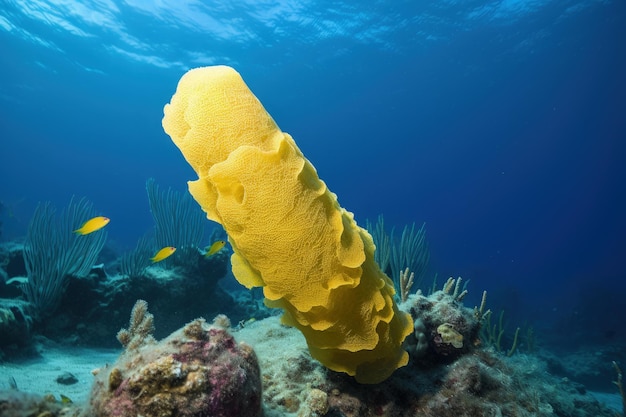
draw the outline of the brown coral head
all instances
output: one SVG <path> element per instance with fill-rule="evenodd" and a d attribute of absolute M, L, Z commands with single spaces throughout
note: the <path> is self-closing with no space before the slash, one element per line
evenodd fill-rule
<path fill-rule="evenodd" d="M 184 335 L 188 338 L 198 340 L 208 340 L 208 335 L 205 326 L 206 321 L 202 318 L 198 318 L 186 324 L 183 330 Z"/>
<path fill-rule="evenodd" d="M 117 368 L 113 368 L 110 373 L 108 378 L 109 382 L 109 391 L 115 391 L 121 384 L 123 380 L 123 377 L 121 371 Z"/>

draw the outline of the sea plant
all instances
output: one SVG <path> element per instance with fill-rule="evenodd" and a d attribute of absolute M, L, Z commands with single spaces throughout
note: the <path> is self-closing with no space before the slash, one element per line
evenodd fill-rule
<path fill-rule="evenodd" d="M 103 229 L 83 236 L 73 232 L 96 214 L 93 205 L 86 198 L 72 198 L 66 209 L 57 218 L 56 210 L 50 202 L 40 203 L 35 210 L 29 226 L 24 244 L 23 256 L 28 280 L 20 285 L 26 299 L 34 308 L 35 317 L 41 319 L 53 313 L 58 306 L 67 286 L 69 276 L 84 277 L 88 275 L 106 241 L 107 233 Z"/>

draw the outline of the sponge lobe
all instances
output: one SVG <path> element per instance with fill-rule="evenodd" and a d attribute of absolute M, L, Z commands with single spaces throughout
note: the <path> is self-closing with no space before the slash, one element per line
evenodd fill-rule
<path fill-rule="evenodd" d="M 233 68 L 222 66 L 197 68 L 184 75 L 170 103 L 165 106 L 163 126 L 198 175 L 198 180 L 189 183 L 189 190 L 210 219 L 220 223 L 228 234 L 234 253 L 231 259 L 235 278 L 246 287 L 262 286 L 268 305 L 285 309 L 284 322 L 300 329 L 305 337 L 312 355 L 330 369 L 349 373 L 362 383 L 375 383 L 384 380 L 397 368 L 407 363 L 408 355 L 402 348 L 403 339 L 413 330 L 410 316 L 399 311 L 393 300 L 394 290 L 391 281 L 374 262 L 374 247 L 370 234 L 356 224 L 352 214 L 340 207 L 336 197 L 319 178 L 314 167 L 302 154 L 290 135 L 283 133 Z"/>

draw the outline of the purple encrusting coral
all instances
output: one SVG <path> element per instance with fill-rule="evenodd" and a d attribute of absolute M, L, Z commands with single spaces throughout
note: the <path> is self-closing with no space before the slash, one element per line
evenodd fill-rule
<path fill-rule="evenodd" d="M 233 416 L 254 417 L 261 415 L 261 387 L 260 372 L 257 357 L 251 347 L 243 343 L 238 344 L 226 329 L 227 318 L 219 316 L 211 327 L 202 319 L 196 319 L 160 342 L 156 342 L 151 336 L 152 319 L 144 302 L 139 301 L 133 310 L 129 330 L 121 330 L 117 337 L 126 348 L 115 364 L 100 369 L 97 374 L 86 415 L 98 417 L 121 417 L 141 415 L 147 417 L 229 417 Z"/>

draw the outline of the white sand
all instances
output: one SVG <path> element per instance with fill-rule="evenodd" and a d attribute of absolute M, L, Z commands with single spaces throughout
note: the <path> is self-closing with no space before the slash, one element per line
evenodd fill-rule
<path fill-rule="evenodd" d="M 77 404 L 86 403 L 92 386 L 93 379 L 92 370 L 114 362 L 122 350 L 115 350 L 93 349 L 73 347 L 64 347 L 56 345 L 47 345 L 38 347 L 39 355 L 26 359 L 14 360 L 0 363 L 0 389 L 9 389 L 9 377 L 14 378 L 20 391 L 39 394 L 53 394 L 58 400 L 62 394 L 68 397 Z M 66 372 L 71 372 L 78 380 L 77 384 L 65 385 L 56 382 L 57 377 Z"/>

